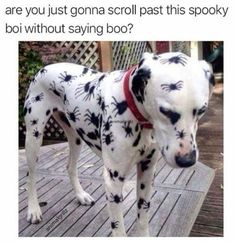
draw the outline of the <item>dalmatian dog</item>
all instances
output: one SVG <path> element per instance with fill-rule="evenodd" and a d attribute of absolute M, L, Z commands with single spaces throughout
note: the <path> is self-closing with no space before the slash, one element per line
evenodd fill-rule
<path fill-rule="evenodd" d="M 199 119 L 203 116 L 207 108 L 214 84 L 214 78 L 211 67 L 204 61 L 195 60 L 182 53 L 166 53 L 158 55 L 149 53 L 144 53 L 139 63 L 126 71 L 115 71 L 107 73 L 98 72 L 83 66 L 70 63 L 60 63 L 48 65 L 39 71 L 31 82 L 27 94 L 24 107 L 25 122 L 27 127 L 25 147 L 29 172 L 28 179 L 28 207 L 27 220 L 31 223 L 37 223 L 41 221 L 42 215 L 37 196 L 35 185 L 35 169 L 38 151 L 42 143 L 44 126 L 52 115 L 64 130 L 68 140 L 70 150 L 68 164 L 68 173 L 78 201 L 83 205 L 94 205 L 94 200 L 82 187 L 78 178 L 76 166 L 83 141 L 99 156 L 104 160 L 104 181 L 108 208 L 113 236 L 126 236 L 122 211 L 122 189 L 132 166 L 137 166 L 137 232 L 139 236 L 149 236 L 148 221 L 148 213 L 152 192 L 152 184 L 159 151 L 171 167 L 189 167 L 195 164 L 198 159 L 198 150 L 196 142 L 196 134 Z"/>

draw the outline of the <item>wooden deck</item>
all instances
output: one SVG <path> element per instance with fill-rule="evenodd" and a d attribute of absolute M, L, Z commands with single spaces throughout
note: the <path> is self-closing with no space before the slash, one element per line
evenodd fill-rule
<path fill-rule="evenodd" d="M 91 207 L 78 205 L 68 178 L 66 170 L 66 162 L 68 155 L 68 149 L 67 142 L 55 145 L 45 146 L 41 148 L 39 158 L 37 184 L 39 200 L 42 206 L 43 220 L 40 224 L 35 225 L 31 225 L 26 221 L 27 201 L 26 190 L 27 170 L 24 150 L 19 151 L 20 166 L 19 169 L 19 236 L 111 236 L 110 223 L 105 201 L 105 193 L 103 185 L 102 171 L 103 167 L 101 160 L 86 147 L 82 151 L 78 164 L 78 168 L 83 187 L 94 197 L 96 201 L 95 205 Z M 196 219 L 210 185 L 214 177 L 214 170 L 199 162 L 195 168 L 181 169 L 172 169 L 160 158 L 154 185 L 154 191 L 151 203 L 150 214 L 150 231 L 152 236 L 188 236 Z M 124 204 L 125 226 L 129 235 L 135 235 L 135 231 L 134 226 L 136 217 L 135 178 L 135 170 L 133 170 L 124 188 Z"/>

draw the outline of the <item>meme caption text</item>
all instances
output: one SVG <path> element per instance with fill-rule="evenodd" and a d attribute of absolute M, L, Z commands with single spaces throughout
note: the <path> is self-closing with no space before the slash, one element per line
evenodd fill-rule
<path fill-rule="evenodd" d="M 229 7 L 217 4 L 209 6 L 192 6 L 188 7 L 177 4 L 171 4 L 151 6 L 143 6 L 135 4 L 131 4 L 123 7 L 119 6 L 106 7 L 98 6 L 81 6 L 78 4 L 75 6 L 69 6 L 65 5 L 57 6 L 48 4 L 44 6 L 7 6 L 4 10 L 4 14 L 9 21 L 5 22 L 5 34 L 40 34 L 44 33 L 63 34 L 78 34 L 82 36 L 86 34 L 95 34 L 100 37 L 104 34 L 131 34 L 134 30 L 136 26 L 132 21 L 132 17 L 141 19 L 144 18 L 149 17 L 174 16 L 185 16 L 187 15 L 197 19 L 198 17 L 211 16 L 217 18 L 226 18 L 229 13 Z M 91 16 L 91 20 L 95 17 L 102 16 L 104 20 L 109 16 L 130 17 L 126 24 L 118 23 L 115 24 L 104 21 L 101 23 L 94 24 L 90 22 L 83 23 L 80 19 L 84 16 Z M 73 24 L 52 22 L 51 20 L 55 17 L 60 17 L 62 22 L 64 22 L 64 18 L 68 18 L 73 19 Z M 28 21 L 25 23 L 21 22 L 19 17 L 19 23 L 11 23 L 11 16 L 17 16 L 22 17 Z M 45 20 L 36 22 L 34 18 L 40 16 Z"/>

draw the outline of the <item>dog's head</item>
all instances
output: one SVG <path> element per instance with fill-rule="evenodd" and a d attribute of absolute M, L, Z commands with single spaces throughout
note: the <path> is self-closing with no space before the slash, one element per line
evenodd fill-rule
<path fill-rule="evenodd" d="M 209 99 L 211 95 L 214 84 L 214 77 L 210 65 L 204 61 L 197 61 L 181 53 L 168 53 L 157 55 L 145 53 L 136 70 L 133 74 L 132 81 L 132 91 L 139 106 L 141 103 L 149 116 L 149 120 L 153 124 L 155 132 L 155 138 L 163 156 L 167 162 L 174 167 L 188 167 L 196 163 L 198 159 L 198 150 L 196 142 L 196 134 L 198 126 L 198 122 L 205 112 L 207 108 Z"/>

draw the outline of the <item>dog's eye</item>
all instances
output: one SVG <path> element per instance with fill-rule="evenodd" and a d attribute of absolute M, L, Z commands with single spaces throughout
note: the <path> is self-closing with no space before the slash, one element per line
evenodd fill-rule
<path fill-rule="evenodd" d="M 171 112 L 172 111 L 168 109 L 161 106 L 160 108 L 160 112 L 166 116 L 169 117 L 169 116 Z"/>
<path fill-rule="evenodd" d="M 181 115 L 179 113 L 172 111 L 169 109 L 167 109 L 161 106 L 159 109 L 161 113 L 165 116 L 170 119 L 171 123 L 174 124 L 180 119 Z"/>

